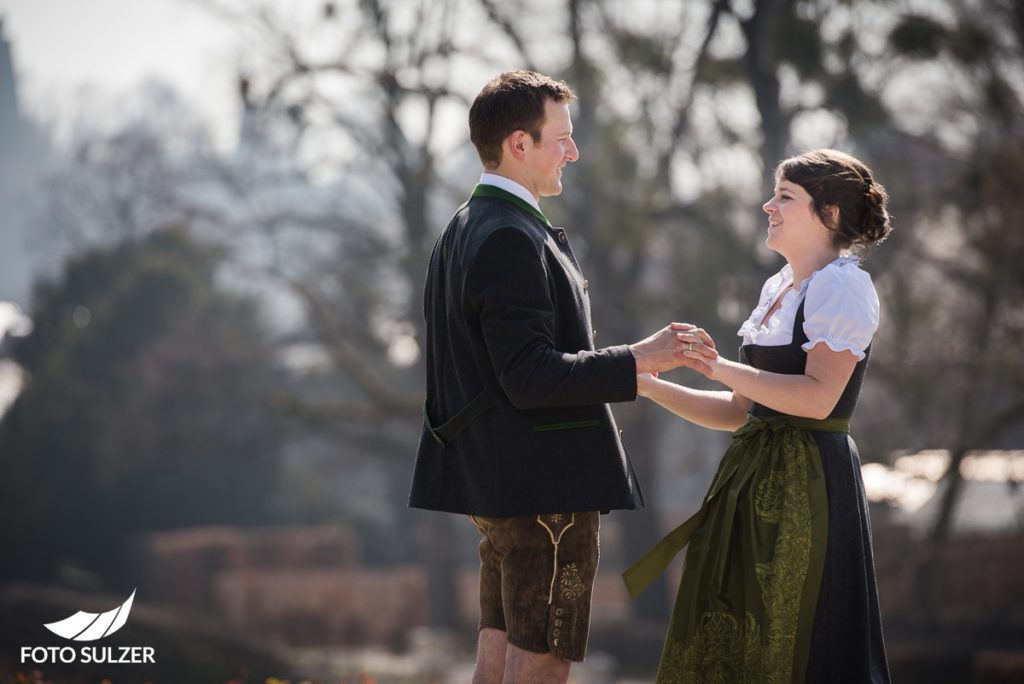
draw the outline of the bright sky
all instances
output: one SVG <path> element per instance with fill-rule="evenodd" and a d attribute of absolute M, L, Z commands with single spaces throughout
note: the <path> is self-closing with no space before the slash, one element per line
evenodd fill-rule
<path fill-rule="evenodd" d="M 183 0 L 0 0 L 4 36 L 11 44 L 22 112 L 34 119 L 61 125 L 72 121 L 90 99 L 97 99 L 107 106 L 124 96 L 131 98 L 136 88 L 147 81 L 158 80 L 173 86 L 210 126 L 219 145 L 231 146 L 234 142 L 237 113 L 234 87 L 238 48 L 229 28 L 194 3 Z"/>

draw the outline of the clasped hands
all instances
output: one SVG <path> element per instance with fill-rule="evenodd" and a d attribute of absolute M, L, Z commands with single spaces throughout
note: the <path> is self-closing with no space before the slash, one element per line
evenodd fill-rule
<path fill-rule="evenodd" d="M 646 386 L 654 380 L 660 372 L 682 367 L 690 368 L 710 378 L 713 377 L 719 355 L 713 340 L 706 331 L 692 324 L 674 322 L 645 339 L 630 346 L 636 360 L 639 393 L 643 395 Z"/>

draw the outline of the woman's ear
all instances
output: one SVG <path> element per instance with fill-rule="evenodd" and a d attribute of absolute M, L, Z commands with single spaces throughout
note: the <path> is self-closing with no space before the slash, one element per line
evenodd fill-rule
<path fill-rule="evenodd" d="M 824 205 L 823 212 L 827 220 L 826 226 L 833 229 L 839 226 L 839 219 L 840 211 L 838 205 Z"/>

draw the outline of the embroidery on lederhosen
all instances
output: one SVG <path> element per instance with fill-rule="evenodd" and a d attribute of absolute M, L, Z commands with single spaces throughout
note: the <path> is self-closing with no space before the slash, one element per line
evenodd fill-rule
<path fill-rule="evenodd" d="M 559 568 L 558 563 L 558 556 L 559 544 L 566 531 L 575 525 L 575 513 L 572 513 L 568 522 L 566 523 L 564 514 L 537 515 L 537 521 L 547 532 L 553 545 L 553 570 L 549 588 L 548 605 L 553 604 L 554 591 Z"/>
<path fill-rule="evenodd" d="M 586 588 L 581 578 L 577 564 L 574 562 L 567 565 L 562 569 L 560 581 L 560 592 L 563 599 L 567 601 L 577 601 L 584 595 Z"/>

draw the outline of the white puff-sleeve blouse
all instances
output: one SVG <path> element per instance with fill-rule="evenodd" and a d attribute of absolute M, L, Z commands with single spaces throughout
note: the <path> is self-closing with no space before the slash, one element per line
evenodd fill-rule
<path fill-rule="evenodd" d="M 746 344 L 768 346 L 785 345 L 792 342 L 795 318 L 801 302 L 805 301 L 803 330 L 809 340 L 801 347 L 807 352 L 822 341 L 833 351 L 849 351 L 862 360 L 879 323 L 879 301 L 869 274 L 860 268 L 858 257 L 845 256 L 838 258 L 803 281 L 798 290 L 786 290 L 793 283 L 792 270 L 788 264 L 778 273 L 767 280 L 763 287 L 758 305 L 737 332 Z M 766 325 L 761 325 L 764 317 L 783 291 L 786 291 L 781 304 Z"/>

